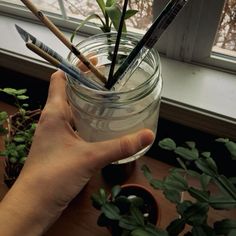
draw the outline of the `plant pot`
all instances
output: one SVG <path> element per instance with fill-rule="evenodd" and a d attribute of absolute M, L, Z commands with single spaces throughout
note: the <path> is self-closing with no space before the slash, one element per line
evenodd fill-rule
<path fill-rule="evenodd" d="M 142 186 L 137 184 L 126 184 L 121 186 L 121 190 L 118 196 L 134 197 L 133 196 L 139 197 L 143 199 L 144 203 L 142 210 L 143 213 L 147 215 L 148 213 L 148 217 L 146 217 L 146 221 L 154 225 L 156 225 L 158 221 L 159 215 L 159 210 L 157 202 L 155 198 L 151 192 L 149 190 Z M 119 227 L 117 222 L 110 227 L 107 227 L 112 236 L 121 236 L 122 234 L 122 229 Z"/>

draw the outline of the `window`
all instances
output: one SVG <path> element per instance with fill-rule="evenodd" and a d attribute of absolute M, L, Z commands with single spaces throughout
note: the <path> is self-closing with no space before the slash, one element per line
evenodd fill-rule
<path fill-rule="evenodd" d="M 235 74 L 236 68 L 236 45 L 235 41 L 236 33 L 236 0 L 189 0 L 189 2 L 183 10 L 177 17 L 173 23 L 164 34 L 157 45 L 159 52 L 171 58 L 183 61 L 197 63 L 202 63 L 219 68 L 233 71 Z M 64 27 L 70 27 L 74 30 L 77 24 L 75 18 L 79 19 L 83 19 L 93 11 L 97 12 L 97 3 L 93 0 L 52 0 L 48 1 L 32 0 L 39 8 L 45 10 L 56 22 Z M 128 25 L 140 33 L 144 32 L 169 0 L 130 0 L 129 7 L 134 9 L 138 9 L 139 13 L 129 21 Z M 6 1 L 0 1 L 0 11 L 7 11 L 14 14 L 21 14 L 26 11 L 20 1 L 16 0 L 8 0 Z M 83 30 L 87 33 L 97 33 L 93 24 Z M 30 14 L 26 12 L 26 16 L 30 18 Z M 124 1 L 119 0 L 119 4 Z"/>

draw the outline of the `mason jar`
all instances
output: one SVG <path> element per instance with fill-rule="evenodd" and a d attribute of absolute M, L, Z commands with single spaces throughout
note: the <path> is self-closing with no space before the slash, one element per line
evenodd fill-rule
<path fill-rule="evenodd" d="M 132 133 L 143 128 L 151 129 L 156 135 L 161 97 L 162 86 L 161 67 L 159 55 L 155 50 L 151 49 L 141 63 L 136 64 L 135 69 L 129 73 L 130 77 L 124 85 L 118 91 L 113 89 L 109 90 L 98 90 L 90 88 L 80 83 L 67 74 L 67 85 L 66 90 L 69 104 L 70 104 L 74 121 L 75 127 L 79 134 L 85 141 L 94 142 L 108 140 Z M 92 61 L 101 73 L 108 77 L 111 62 L 116 40 L 116 33 L 109 33 L 96 35 L 88 38 L 77 45 L 78 50 Z M 119 67 L 123 60 L 132 50 L 138 42 L 138 38 L 130 34 L 123 34 L 120 42 L 115 70 Z M 142 156 L 149 149 L 151 145 L 145 148 L 134 155 L 119 161 L 113 164 L 121 164 L 133 161 Z M 71 63 L 82 68 L 81 63 L 77 57 L 70 53 L 68 58 Z M 89 79 L 97 79 L 91 72 L 88 71 L 83 74 Z"/>

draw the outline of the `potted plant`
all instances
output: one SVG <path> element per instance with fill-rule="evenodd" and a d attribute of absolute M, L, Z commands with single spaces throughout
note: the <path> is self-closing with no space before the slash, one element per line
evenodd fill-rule
<path fill-rule="evenodd" d="M 155 225 L 157 224 L 158 216 L 159 212 L 157 203 L 154 197 L 150 191 L 140 185 L 134 184 L 121 185 L 123 186 L 116 185 L 112 188 L 110 196 L 102 187 L 97 193 L 92 195 L 93 206 L 97 209 L 101 211 L 100 215 L 97 222 L 99 226 L 106 227 L 110 231 L 111 235 L 115 236 L 126 235 L 139 235 L 146 232 L 146 234 L 154 232 L 161 232 L 160 230 L 156 229 Z"/>
<path fill-rule="evenodd" d="M 127 234 L 117 234 L 120 235 L 154 235 L 158 236 L 167 235 L 174 236 L 182 234 L 187 225 L 188 232 L 184 232 L 186 236 L 215 236 L 217 235 L 232 236 L 236 235 L 236 219 L 223 219 L 219 221 L 215 221 L 212 225 L 208 223 L 208 214 L 210 209 L 219 210 L 236 210 L 236 177 L 229 178 L 219 173 L 217 166 L 210 152 L 200 152 L 196 147 L 195 142 L 186 142 L 186 146 L 177 146 L 175 142 L 169 138 L 159 141 L 159 146 L 166 150 L 173 151 L 177 156 L 177 160 L 181 167 L 171 169 L 169 175 L 161 180 L 153 178 L 151 171 L 146 165 L 142 166 L 142 170 L 147 179 L 152 187 L 163 192 L 164 195 L 171 203 L 176 205 L 176 210 L 179 216 L 171 221 L 165 229 L 161 230 L 152 226 L 150 231 L 144 227 L 141 231 L 128 231 Z M 219 138 L 216 141 L 224 144 L 227 149 L 231 154 L 232 160 L 236 160 L 236 143 L 227 139 Z M 116 205 L 113 201 L 109 200 L 109 208 L 97 208 L 101 210 L 103 215 L 107 214 L 109 219 L 109 213 L 113 212 L 117 213 Z M 124 230 L 137 226 L 138 219 L 135 224 L 131 221 L 125 221 Z M 197 187 L 189 182 L 190 177 L 196 179 L 198 183 Z M 212 191 L 209 185 L 216 185 L 217 190 Z M 191 201 L 184 198 L 185 194 L 191 195 Z M 104 194 L 102 205 L 108 203 Z M 139 217 L 140 213 L 136 214 L 130 211 L 130 215 Z M 120 216 L 116 214 L 116 220 L 121 220 Z M 119 223 L 119 227 L 123 227 L 123 223 Z M 195 166 L 194 170 L 188 166 Z M 106 224 L 110 224 L 111 221 L 107 221 Z M 97 224 L 101 225 L 99 219 Z M 140 229 L 141 224 L 136 228 Z M 100 196 L 103 195 L 101 191 Z"/>
<path fill-rule="evenodd" d="M 0 156 L 4 156 L 5 160 L 5 166 L 4 181 L 7 186 L 11 187 L 17 178 L 21 170 L 28 155 L 29 150 L 32 142 L 32 137 L 33 137 L 37 122 L 39 118 L 41 111 L 40 109 L 32 110 L 27 110 L 29 104 L 25 102 L 28 98 L 26 95 L 27 89 L 22 89 L 4 88 L 0 90 L 0 91 L 11 96 L 15 99 L 15 104 L 17 108 L 17 112 L 12 115 L 8 115 L 6 111 L 0 111 L 0 135 L 3 136 L 4 150 L 0 152 Z"/>

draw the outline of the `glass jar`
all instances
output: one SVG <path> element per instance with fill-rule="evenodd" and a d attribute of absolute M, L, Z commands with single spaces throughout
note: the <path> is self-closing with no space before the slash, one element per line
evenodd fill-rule
<path fill-rule="evenodd" d="M 147 128 L 152 130 L 156 134 L 159 112 L 161 98 L 162 84 L 160 59 L 157 52 L 152 49 L 134 72 L 126 84 L 119 91 L 109 90 L 105 91 L 92 89 L 80 84 L 67 74 L 67 86 L 66 90 L 69 103 L 71 107 L 75 126 L 80 136 L 85 140 L 89 142 L 103 141 L 115 138 L 138 131 L 143 128 Z M 101 73 L 108 77 L 109 69 L 116 40 L 116 33 L 109 33 L 107 34 L 101 34 L 90 37 L 78 44 L 77 47 L 81 53 L 88 57 L 94 62 Z M 139 40 L 131 34 L 123 34 L 120 43 L 118 54 L 117 67 L 121 62 L 132 50 Z M 143 155 L 151 147 L 149 146 L 134 155 L 125 159 L 116 162 L 116 164 L 123 164 L 135 160 Z M 69 61 L 74 65 L 78 65 L 79 59 L 71 53 L 68 56 Z M 83 74 L 89 78 L 94 77 L 89 71 Z"/>

